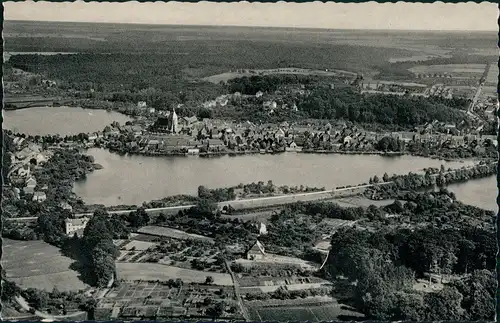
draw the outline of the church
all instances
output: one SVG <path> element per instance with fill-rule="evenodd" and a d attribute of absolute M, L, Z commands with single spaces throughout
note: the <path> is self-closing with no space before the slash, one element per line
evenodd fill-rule
<path fill-rule="evenodd" d="M 154 132 L 170 133 L 174 134 L 179 132 L 178 117 L 175 111 L 175 108 L 173 108 L 169 115 L 165 117 L 159 117 L 155 123 L 151 127 Z"/>

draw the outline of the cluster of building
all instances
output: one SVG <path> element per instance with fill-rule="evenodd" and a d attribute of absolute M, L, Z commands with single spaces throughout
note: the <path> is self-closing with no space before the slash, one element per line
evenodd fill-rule
<path fill-rule="evenodd" d="M 14 147 L 14 151 L 10 156 L 11 166 L 9 170 L 3 170 L 8 172 L 8 176 L 11 183 L 15 184 L 17 187 L 13 187 L 13 195 L 15 199 L 21 199 L 21 191 L 18 187 L 22 187 L 22 191 L 25 198 L 31 199 L 32 201 L 41 202 L 45 201 L 47 198 L 46 192 L 48 188 L 46 185 L 41 186 L 37 184 L 37 181 L 32 171 L 36 167 L 42 166 L 50 157 L 50 153 L 46 151 L 42 151 L 40 146 L 21 137 L 10 138 Z"/>
<path fill-rule="evenodd" d="M 385 133 L 364 131 L 355 127 L 339 126 L 333 127 L 330 123 L 320 126 L 292 124 L 285 122 L 278 124 L 263 124 L 257 125 L 248 121 L 236 124 L 219 120 L 205 119 L 200 121 L 195 117 L 180 117 L 173 110 L 163 116 L 159 116 L 154 123 L 148 126 L 134 125 L 119 126 L 115 128 L 110 127 L 102 133 L 93 134 L 89 139 L 89 146 L 102 138 L 103 142 L 108 142 L 111 148 L 120 149 L 130 153 L 160 154 L 197 154 L 211 152 L 258 152 L 262 153 L 286 151 L 296 151 L 316 149 L 329 151 L 344 150 L 374 151 L 377 143 L 384 137 L 391 137 L 397 140 L 403 145 L 413 142 L 435 145 L 446 145 L 451 148 L 466 146 L 475 141 L 481 146 L 486 140 L 490 140 L 493 145 L 497 145 L 497 138 L 493 136 L 481 135 L 482 125 L 475 129 L 463 128 L 459 125 L 442 123 L 436 121 L 417 127 L 411 132 L 389 132 Z"/>

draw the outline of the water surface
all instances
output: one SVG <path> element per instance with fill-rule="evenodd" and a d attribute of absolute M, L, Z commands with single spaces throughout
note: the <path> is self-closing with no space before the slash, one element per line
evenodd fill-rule
<path fill-rule="evenodd" d="M 142 202 L 178 194 L 197 194 L 197 188 L 201 185 L 211 188 L 234 186 L 238 184 L 272 180 L 276 185 L 303 185 L 331 189 L 338 186 L 353 185 L 368 182 L 370 177 L 375 175 L 382 176 L 386 171 L 389 175 L 396 174 L 405 174 L 411 171 L 417 172 L 427 167 L 439 167 L 444 164 L 448 167 L 461 167 L 472 163 L 447 162 L 426 158 L 409 156 L 385 157 L 374 155 L 304 154 L 288 153 L 273 155 L 250 155 L 233 157 L 227 156 L 206 159 L 194 156 L 184 157 L 168 157 L 122 156 L 111 153 L 106 150 L 90 148 L 87 153 L 94 156 L 97 163 L 105 167 L 88 175 L 87 179 L 75 184 L 74 191 L 88 203 L 95 203 L 108 205 L 125 204 L 141 204 Z"/>
<path fill-rule="evenodd" d="M 104 127 L 116 121 L 122 124 L 132 119 L 127 116 L 117 112 L 108 111 L 100 109 L 86 109 L 74 107 L 34 107 L 25 109 L 13 110 L 2 110 L 3 120 L 3 128 L 16 132 L 34 135 L 40 135 L 55 134 L 66 135 L 102 131 Z"/>

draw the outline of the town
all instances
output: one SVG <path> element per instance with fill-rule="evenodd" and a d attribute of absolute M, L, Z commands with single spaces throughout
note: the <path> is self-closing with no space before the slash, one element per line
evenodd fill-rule
<path fill-rule="evenodd" d="M 6 28 L 5 93 L 2 172 L 2 317 L 7 320 L 71 321 L 80 320 L 131 320 L 234 321 L 492 320 L 495 313 L 496 205 L 483 183 L 496 183 L 498 160 L 498 100 L 496 90 L 498 65 L 489 54 L 491 36 L 462 36 L 480 38 L 482 55 L 443 45 L 434 47 L 410 33 L 414 57 L 395 48 L 322 43 L 317 45 L 309 34 L 293 30 L 297 43 L 274 39 L 271 55 L 267 39 L 247 44 L 236 36 L 220 36 L 232 27 L 159 27 L 127 25 L 85 24 L 77 28 L 67 23 L 9 21 Z M 48 33 L 37 40 L 47 52 L 33 54 L 21 34 L 35 34 Z M 176 54 L 155 54 L 153 49 L 165 38 L 171 42 Z M 268 37 L 269 30 L 257 28 L 240 32 L 249 37 Z M 203 43 L 202 35 L 214 43 L 225 41 L 223 53 Z M 366 30 L 367 40 L 390 43 L 386 37 Z M 51 32 L 82 37 L 76 42 L 51 37 Z M 454 34 L 436 33 L 444 45 Z M 344 30 L 342 36 L 358 42 L 358 35 Z M 128 53 L 129 38 L 137 42 Z M 346 52 L 358 53 L 355 61 Z M 142 46 L 149 53 L 133 51 Z M 177 38 L 195 37 L 193 42 Z"/>

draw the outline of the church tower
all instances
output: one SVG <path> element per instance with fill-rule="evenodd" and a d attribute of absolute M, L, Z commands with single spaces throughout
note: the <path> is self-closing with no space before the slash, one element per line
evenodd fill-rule
<path fill-rule="evenodd" d="M 178 131 L 178 117 L 175 111 L 175 108 L 173 108 L 171 113 L 170 116 L 170 129 L 169 129 L 171 133 L 177 133 Z"/>

